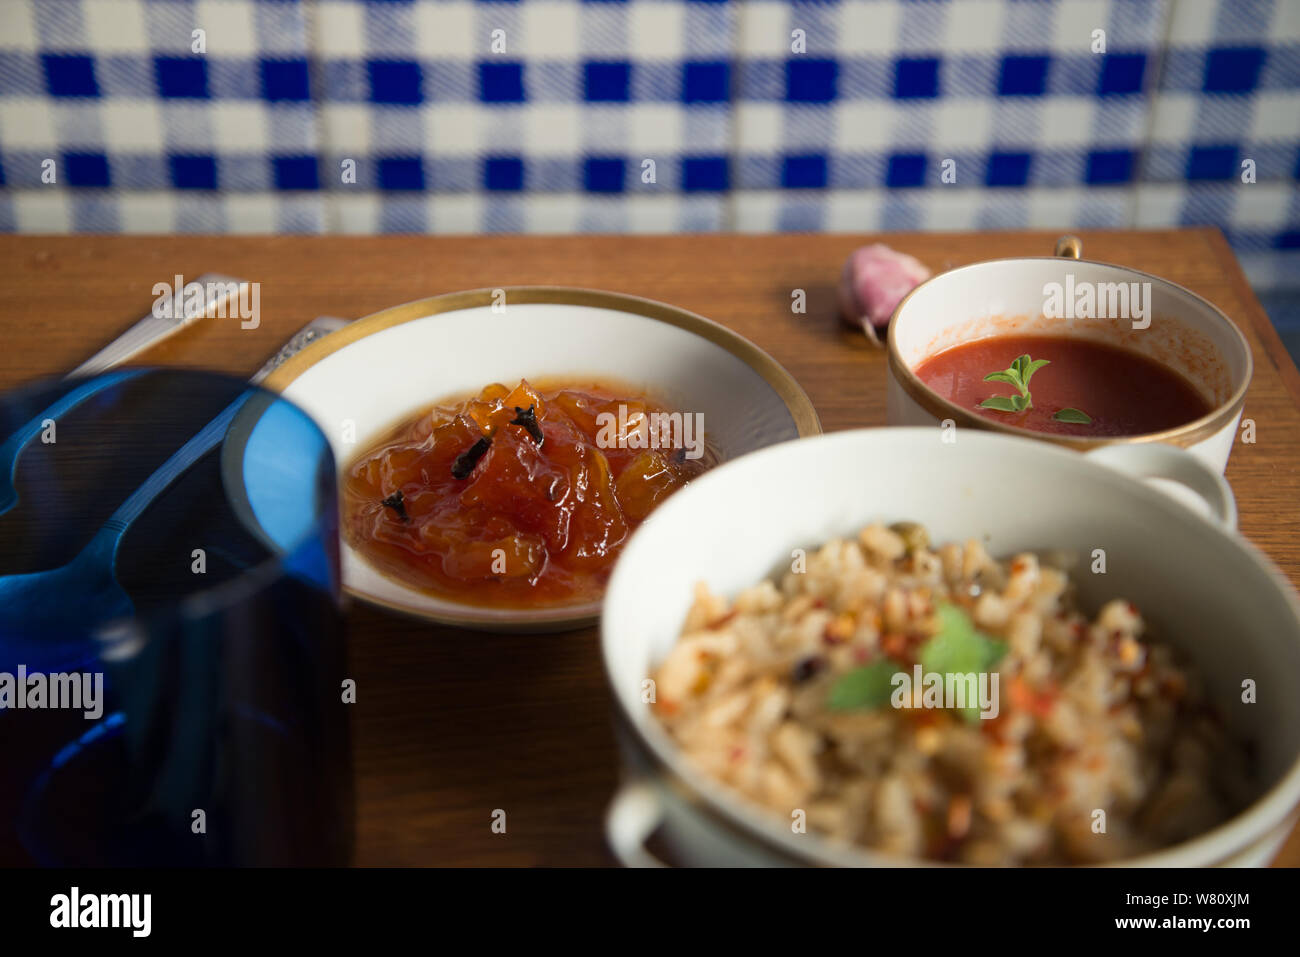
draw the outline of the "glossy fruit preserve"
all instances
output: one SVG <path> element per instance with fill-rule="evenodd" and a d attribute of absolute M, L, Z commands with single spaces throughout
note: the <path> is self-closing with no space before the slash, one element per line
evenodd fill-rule
<path fill-rule="evenodd" d="M 410 419 L 359 456 L 347 470 L 343 490 L 344 527 L 349 544 L 377 568 L 408 585 L 463 603 L 520 608 L 582 603 L 599 599 L 618 551 L 630 533 L 660 501 L 716 462 L 692 416 L 676 414 L 633 391 L 590 381 L 564 381 L 537 389 L 522 381 L 514 388 L 492 383 L 471 399 L 440 403 Z"/>
<path fill-rule="evenodd" d="M 941 396 L 988 419 L 1039 432 L 1089 437 L 1108 437 L 1147 434 L 1183 425 L 1210 413 L 1211 407 L 1191 383 L 1174 371 L 1138 353 L 1109 344 L 1065 336 L 997 336 L 961 344 L 926 359 L 914 370 L 921 381 Z M 1022 382 L 1026 370 L 1031 379 Z M 986 380 L 990 373 L 1000 378 Z"/>

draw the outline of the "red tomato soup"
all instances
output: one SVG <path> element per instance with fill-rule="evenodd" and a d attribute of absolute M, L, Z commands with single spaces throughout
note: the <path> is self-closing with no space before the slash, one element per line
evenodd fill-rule
<path fill-rule="evenodd" d="M 1138 353 L 1107 344 L 1065 336 L 999 336 L 963 343 L 928 358 L 914 370 L 921 381 L 940 395 L 992 421 L 1039 432 L 1077 436 L 1104 437 L 1145 434 L 1183 425 L 1207 414 L 1212 407 L 1183 376 Z M 1023 374 L 1031 363 L 1032 370 L 1022 390 Z M 1006 373 L 998 379 L 985 381 L 990 373 Z"/>

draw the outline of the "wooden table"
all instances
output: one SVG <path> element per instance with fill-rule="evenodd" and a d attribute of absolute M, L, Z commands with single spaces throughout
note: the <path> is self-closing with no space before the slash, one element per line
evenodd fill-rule
<path fill-rule="evenodd" d="M 0 237 L 0 309 L 6 341 L 0 352 L 0 388 L 71 369 L 150 309 L 153 283 L 215 271 L 261 282 L 261 322 L 257 329 L 241 329 L 237 320 L 204 320 L 154 351 L 150 360 L 250 374 L 295 331 L 318 314 L 358 317 L 389 305 L 453 290 L 526 284 L 572 285 L 624 292 L 666 301 L 719 321 L 759 344 L 792 372 L 814 401 L 826 431 L 885 423 L 885 357 L 836 320 L 835 284 L 845 256 L 864 241 L 883 240 L 939 269 L 989 258 L 1050 254 L 1055 233 L 617 237 Z M 359 684 L 354 726 L 358 805 L 357 863 L 368 865 L 598 865 L 611 863 L 601 833 L 602 814 L 616 782 L 618 767 L 595 630 L 518 638 L 417 625 L 356 603 L 348 610 L 353 675 Z M 1126 264 L 1184 284 L 1219 306 L 1241 325 L 1255 352 L 1256 371 L 1244 414 L 1257 422 L 1257 444 L 1236 446 L 1227 474 L 1239 498 L 1241 531 L 1271 556 L 1296 585 L 1300 582 L 1300 377 L 1219 232 L 1201 230 L 1083 233 L 1085 257 Z M 1278 863 L 1300 865 L 1300 830 L 1284 849 Z M 807 314 L 791 314 L 794 289 L 807 291 Z M 492 813 L 507 810 L 507 834 L 491 832 Z"/>

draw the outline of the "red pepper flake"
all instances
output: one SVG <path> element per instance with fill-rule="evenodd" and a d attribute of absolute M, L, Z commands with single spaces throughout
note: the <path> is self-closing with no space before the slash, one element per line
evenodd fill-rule
<path fill-rule="evenodd" d="M 745 748 L 741 746 L 736 746 L 731 749 L 729 757 L 733 763 L 742 759 L 745 753 Z"/>
<path fill-rule="evenodd" d="M 972 818 L 972 803 L 970 797 L 966 795 L 954 795 L 949 802 L 947 812 L 947 834 L 953 839 L 959 841 L 963 839 L 969 831 Z"/>
<path fill-rule="evenodd" d="M 738 610 L 732 609 L 723 615 L 707 624 L 707 630 L 716 630 L 728 623 L 738 615 Z"/>
<path fill-rule="evenodd" d="M 907 646 L 907 640 L 905 635 L 896 633 L 887 633 L 881 637 L 881 647 L 887 656 L 896 658 L 904 656 Z"/>
<path fill-rule="evenodd" d="M 1174 673 L 1166 675 L 1161 685 L 1161 690 L 1164 695 L 1175 699 L 1179 699 L 1183 697 L 1187 690 L 1187 685 L 1186 681 L 1181 674 Z"/>
<path fill-rule="evenodd" d="M 922 708 L 909 708 L 902 711 L 904 719 L 910 720 L 916 730 L 942 725 L 945 718 L 945 712 Z"/>
<path fill-rule="evenodd" d="M 1046 718 L 1054 706 L 1057 695 L 1056 688 L 1050 688 L 1039 692 L 1031 687 L 1022 676 L 1017 675 L 1010 683 L 1008 689 L 1012 705 L 1019 710 L 1026 711 L 1040 718 Z"/>
<path fill-rule="evenodd" d="M 1004 708 L 996 717 L 979 720 L 978 730 L 988 738 L 1000 744 L 1006 744 L 1007 712 Z"/>
<path fill-rule="evenodd" d="M 948 862 L 954 860 L 961 844 L 952 840 L 939 830 L 939 822 L 935 822 L 932 818 L 927 818 L 927 823 L 931 832 L 926 841 L 926 857 L 931 860 Z"/>

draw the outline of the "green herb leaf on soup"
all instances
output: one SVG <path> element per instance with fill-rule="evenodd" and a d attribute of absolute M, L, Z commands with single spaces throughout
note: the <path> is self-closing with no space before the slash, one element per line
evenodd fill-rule
<path fill-rule="evenodd" d="M 1020 412 L 1032 406 L 1032 397 L 1028 386 L 1032 375 L 1041 367 L 1049 364 L 1050 360 L 1032 360 L 1028 353 L 1018 357 L 1007 370 L 990 373 L 984 377 L 984 381 L 995 381 L 1007 383 L 1016 388 L 1019 394 L 1010 396 L 994 396 L 980 402 L 981 407 L 1007 412 Z"/>
<path fill-rule="evenodd" d="M 1033 375 L 1038 369 L 1050 363 L 1050 360 L 1038 359 L 1040 360 L 1031 360 L 1028 355 L 1022 355 L 1017 361 L 1022 363 L 1021 368 L 1022 380 L 1026 390 Z"/>
<path fill-rule="evenodd" d="M 1050 360 L 1041 359 L 1033 360 L 1029 354 L 1022 354 L 1005 370 L 992 372 L 982 377 L 985 382 L 1003 382 L 1016 388 L 1019 394 L 1007 396 L 997 395 L 986 398 L 979 403 L 979 407 L 1002 412 L 1019 413 L 1034 406 L 1029 386 L 1030 381 L 1035 372 L 1044 366 L 1050 364 Z M 1052 415 L 1055 420 L 1068 423 L 1089 424 L 1093 421 L 1084 411 L 1073 408 L 1064 408 Z"/>
<path fill-rule="evenodd" d="M 991 373 L 983 377 L 983 381 L 998 381 L 1008 383 L 1020 389 L 1021 381 L 1017 375 L 1010 371 L 1000 371 Z"/>
<path fill-rule="evenodd" d="M 999 396 L 990 397 L 983 400 L 979 404 L 981 407 L 993 409 L 999 411 L 1012 412 L 1019 411 L 1015 403 L 1015 399 L 1024 399 L 1020 396 Z"/>

